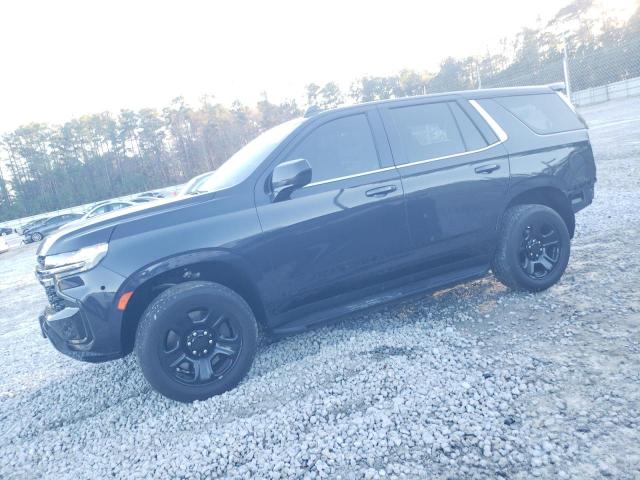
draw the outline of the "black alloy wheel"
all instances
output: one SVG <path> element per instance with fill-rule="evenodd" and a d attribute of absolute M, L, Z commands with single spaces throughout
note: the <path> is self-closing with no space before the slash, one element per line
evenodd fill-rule
<path fill-rule="evenodd" d="M 536 292 L 546 289 L 558 282 L 567 267 L 570 254 L 570 235 L 565 221 L 556 211 L 545 205 L 528 204 L 514 206 L 505 211 L 500 227 L 497 247 L 491 266 L 493 273 L 504 284 L 512 289 Z"/>
<path fill-rule="evenodd" d="M 519 254 L 520 256 L 520 264 L 525 273 L 531 278 L 536 279 L 541 279 L 552 272 L 558 263 L 561 251 L 560 238 L 558 233 L 551 224 L 543 221 L 538 221 L 528 225 L 524 229 L 522 242 Z"/>
<path fill-rule="evenodd" d="M 160 359 L 166 372 L 180 383 L 202 385 L 218 381 L 223 376 L 234 366 L 242 347 L 241 327 L 230 317 L 223 312 L 218 311 L 209 298 L 205 303 L 187 312 L 166 330 L 164 345 L 161 346 Z"/>
<path fill-rule="evenodd" d="M 245 300 L 234 291 L 220 284 L 202 281 L 192 281 L 173 286 L 164 291 L 150 303 L 142 316 L 136 333 L 135 352 L 145 377 L 156 390 L 167 397 L 184 402 L 204 399 L 224 392 L 236 386 L 249 370 L 254 358 L 257 342 L 257 324 L 253 312 Z"/>

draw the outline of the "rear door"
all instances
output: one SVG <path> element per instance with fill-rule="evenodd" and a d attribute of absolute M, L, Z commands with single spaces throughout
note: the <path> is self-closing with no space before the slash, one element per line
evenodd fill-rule
<path fill-rule="evenodd" d="M 301 132 L 270 167 L 256 187 L 257 210 L 264 233 L 256 258 L 262 275 L 260 287 L 266 307 L 276 322 L 283 323 L 311 307 L 327 308 L 348 302 L 359 291 L 384 282 L 395 275 L 398 265 L 409 250 L 410 238 L 404 205 L 402 185 L 397 170 L 393 165 L 387 140 L 377 111 L 362 109 L 353 113 L 339 112 L 316 119 Z M 289 199 L 274 202 L 265 192 L 265 186 L 274 167 L 282 161 L 305 158 L 312 166 L 312 179 L 310 184 L 293 192 Z"/>
<path fill-rule="evenodd" d="M 465 100 L 450 97 L 436 100 L 425 100 L 380 106 L 396 163 L 402 179 L 409 224 L 417 256 L 429 268 L 445 270 L 455 264 L 464 267 L 486 263 L 494 248 L 497 222 L 509 182 L 509 165 L 507 152 L 502 144 L 506 134 L 501 131 L 496 133 L 482 117 L 481 113 Z"/>

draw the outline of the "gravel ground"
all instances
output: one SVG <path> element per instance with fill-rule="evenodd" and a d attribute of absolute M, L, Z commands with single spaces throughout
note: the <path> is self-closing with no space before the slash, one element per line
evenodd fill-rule
<path fill-rule="evenodd" d="M 491 277 L 404 303 L 354 316 L 331 326 L 278 341 L 263 340 L 250 376 L 234 392 L 190 405 L 174 403 L 149 390 L 132 357 L 100 365 L 81 364 L 59 354 L 40 336 L 36 318 L 46 298 L 32 275 L 34 245 L 0 256 L 0 441 L 0 478 L 178 477 L 191 478 L 456 478 L 640 478 L 640 213 L 640 168 L 640 98 L 585 109 L 599 169 L 595 204 L 579 214 L 571 261 L 562 282 L 545 292 L 534 295 L 510 292 Z"/>

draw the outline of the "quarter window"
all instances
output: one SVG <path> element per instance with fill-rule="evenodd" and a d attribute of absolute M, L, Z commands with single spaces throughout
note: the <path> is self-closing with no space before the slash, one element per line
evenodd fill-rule
<path fill-rule="evenodd" d="M 312 182 L 317 182 L 362 173 L 379 169 L 380 165 L 371 130 L 365 114 L 358 114 L 337 119 L 326 123 L 318 127 L 307 136 L 287 155 L 285 160 L 305 158 L 312 167 Z"/>
<path fill-rule="evenodd" d="M 446 102 L 417 105 L 390 109 L 392 119 L 405 152 L 405 158 L 403 163 L 410 163 L 465 152 L 465 146 L 453 115 Z"/>
<path fill-rule="evenodd" d="M 496 101 L 522 122 L 535 132 L 539 134 L 547 134 L 580 129 L 585 128 L 584 125 L 576 115 L 556 93 L 545 94 L 525 95 L 495 98 Z"/>

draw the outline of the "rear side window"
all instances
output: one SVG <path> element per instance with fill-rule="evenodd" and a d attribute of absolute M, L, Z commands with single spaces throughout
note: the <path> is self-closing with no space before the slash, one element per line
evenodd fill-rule
<path fill-rule="evenodd" d="M 494 100 L 501 105 L 537 134 L 549 134 L 585 128 L 579 119 L 564 101 L 555 93 L 544 94 L 526 95 L 494 98 Z"/>
<path fill-rule="evenodd" d="M 308 161 L 312 169 L 312 183 L 362 173 L 379 169 L 380 165 L 371 130 L 365 114 L 357 114 L 330 121 L 318 127 L 307 136 L 287 155 L 285 160 L 304 158 Z"/>
<path fill-rule="evenodd" d="M 465 146 L 453 115 L 447 103 L 432 103 L 405 107 L 394 108 L 389 111 L 405 153 L 404 163 L 410 163 L 465 152 Z"/>

